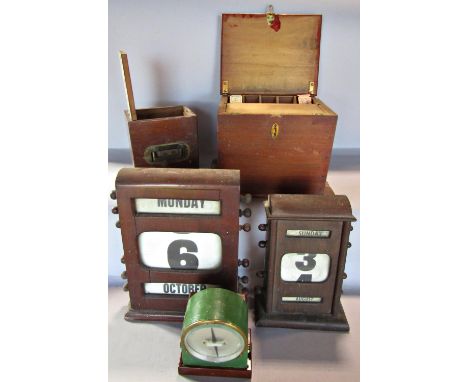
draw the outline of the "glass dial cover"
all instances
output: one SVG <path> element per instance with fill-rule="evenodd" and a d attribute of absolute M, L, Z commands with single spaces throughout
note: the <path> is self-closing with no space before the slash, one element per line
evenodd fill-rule
<path fill-rule="evenodd" d="M 188 329 L 187 333 L 184 338 L 184 344 L 185 348 L 192 356 L 205 361 L 216 363 L 226 362 L 236 358 L 242 353 L 245 347 L 245 339 L 237 330 L 227 325 L 214 323 L 208 323 L 204 324 L 200 324 Z"/>

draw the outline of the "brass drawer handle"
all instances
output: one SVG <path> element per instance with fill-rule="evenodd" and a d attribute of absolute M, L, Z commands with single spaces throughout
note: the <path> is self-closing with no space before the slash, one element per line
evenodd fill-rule
<path fill-rule="evenodd" d="M 181 142 L 175 142 L 177 143 L 172 143 L 156 145 L 149 146 L 145 149 L 144 156 L 145 161 L 149 164 L 156 165 L 162 165 L 162 166 L 183 161 L 188 159 L 190 154 L 190 150 L 189 146 L 185 143 Z"/>

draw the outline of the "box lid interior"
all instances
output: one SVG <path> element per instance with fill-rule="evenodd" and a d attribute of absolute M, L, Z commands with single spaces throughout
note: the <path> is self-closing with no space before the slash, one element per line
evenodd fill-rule
<path fill-rule="evenodd" d="M 322 15 L 278 15 L 281 23 L 281 28 L 277 32 L 269 26 L 265 14 L 222 14 L 221 70 L 220 89 L 223 95 L 223 82 L 227 81 L 228 94 L 278 94 L 293 95 L 310 93 L 316 96 L 318 79 L 320 48 L 321 28 Z"/>

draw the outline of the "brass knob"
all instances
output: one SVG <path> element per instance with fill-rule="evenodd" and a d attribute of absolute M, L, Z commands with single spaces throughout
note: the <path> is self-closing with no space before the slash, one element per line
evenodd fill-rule
<path fill-rule="evenodd" d="M 242 266 L 246 268 L 249 267 L 250 263 L 249 259 L 245 259 L 247 258 L 240 260 L 239 258 L 238 262 L 238 266 Z"/>
<path fill-rule="evenodd" d="M 265 274 L 265 272 L 263 271 L 257 271 L 256 274 L 256 276 L 260 278 L 264 278 Z"/>
<path fill-rule="evenodd" d="M 267 229 L 267 224 L 260 224 L 259 226 L 258 224 L 258 229 L 261 231 L 266 231 Z"/>
<path fill-rule="evenodd" d="M 251 209 L 249 208 L 247 208 L 242 211 L 240 208 L 239 211 L 239 217 L 245 216 L 246 217 L 250 217 L 251 215 Z"/>
<path fill-rule="evenodd" d="M 240 196 L 240 201 L 246 204 L 250 204 L 252 201 L 252 195 L 248 193 L 245 194 Z"/>
<path fill-rule="evenodd" d="M 258 246 L 261 248 L 265 248 L 267 243 L 266 241 L 259 241 Z"/>
<path fill-rule="evenodd" d="M 122 264 L 125 264 L 125 259 L 123 255 L 120 260 Z"/>
<path fill-rule="evenodd" d="M 121 278 L 123 279 L 127 279 L 127 272 L 125 271 L 124 270 L 121 274 Z"/>
<path fill-rule="evenodd" d="M 125 283 L 124 287 L 123 285 L 123 290 L 127 292 L 128 292 L 129 289 L 128 284 L 129 283 Z"/>
<path fill-rule="evenodd" d="M 250 264 L 250 263 L 249 259 L 246 258 L 241 260 L 239 258 L 238 262 L 238 266 L 248 267 Z"/>
<path fill-rule="evenodd" d="M 247 276 L 243 276 L 239 278 L 241 282 L 241 283 L 246 284 L 250 281 L 249 280 Z"/>
<path fill-rule="evenodd" d="M 120 220 L 119 222 L 118 220 L 115 224 L 115 225 L 117 228 L 121 228 Z"/>
<path fill-rule="evenodd" d="M 116 200 L 116 192 L 114 189 L 110 194 L 110 198 L 113 200 Z"/>
<path fill-rule="evenodd" d="M 351 248 L 352 246 L 352 245 L 349 241 L 347 244 L 347 248 Z"/>
<path fill-rule="evenodd" d="M 114 214 L 118 214 L 119 213 L 118 208 L 117 206 L 116 206 L 112 208 L 111 212 Z"/>
<path fill-rule="evenodd" d="M 242 230 L 246 232 L 250 232 L 251 230 L 251 225 L 248 223 L 246 223 L 242 225 L 239 225 L 239 230 L 242 231 Z"/>

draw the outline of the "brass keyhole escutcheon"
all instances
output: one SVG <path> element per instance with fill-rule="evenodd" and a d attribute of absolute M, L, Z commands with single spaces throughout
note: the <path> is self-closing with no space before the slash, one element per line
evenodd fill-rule
<path fill-rule="evenodd" d="M 273 139 L 276 139 L 278 137 L 279 133 L 279 125 L 278 123 L 274 123 L 271 128 L 271 135 Z"/>

